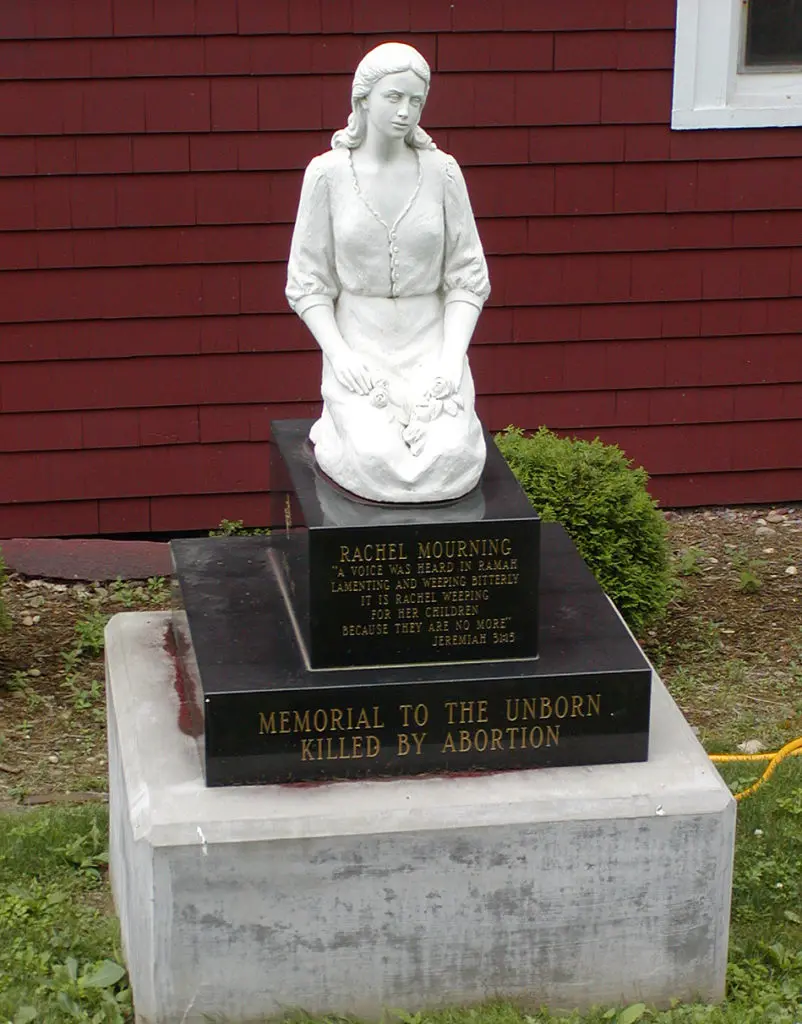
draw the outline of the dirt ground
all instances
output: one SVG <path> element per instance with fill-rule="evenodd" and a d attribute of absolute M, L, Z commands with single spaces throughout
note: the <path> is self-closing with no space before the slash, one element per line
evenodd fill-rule
<path fill-rule="evenodd" d="M 169 583 L 161 578 L 139 583 L 129 581 L 106 584 L 69 584 L 11 576 L 3 588 L 3 600 L 12 628 L 0 633 L 0 811 L 12 805 L 104 799 L 107 786 L 103 644 L 103 628 L 109 616 L 119 611 L 170 607 Z"/>
<path fill-rule="evenodd" d="M 739 744 L 752 743 L 753 751 L 773 749 L 802 733 L 802 506 L 773 508 L 711 509 L 667 514 L 675 577 L 675 592 L 664 620 L 641 637 L 645 649 L 709 752 L 737 751 Z"/>
<path fill-rule="evenodd" d="M 711 509 L 666 513 L 676 581 L 666 619 L 644 632 L 641 642 L 709 750 L 733 750 L 748 742 L 750 750 L 773 749 L 802 733 L 802 507 Z M 103 681 L 102 628 L 109 614 L 123 610 L 169 607 L 169 585 L 162 577 L 141 583 L 69 584 L 10 576 L 1 591 L 12 628 L 0 634 L 0 810 L 19 805 L 105 798 L 107 770 Z"/>

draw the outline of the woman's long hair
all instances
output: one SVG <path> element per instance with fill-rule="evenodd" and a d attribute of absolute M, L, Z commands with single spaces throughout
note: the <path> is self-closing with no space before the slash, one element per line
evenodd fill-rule
<path fill-rule="evenodd" d="M 352 111 L 344 128 L 335 132 L 331 141 L 332 148 L 342 148 L 355 149 L 361 145 L 367 134 L 367 113 L 361 101 L 368 96 L 375 84 L 385 76 L 411 70 L 425 82 L 425 97 L 428 93 L 431 77 L 429 65 L 420 53 L 408 44 L 389 42 L 378 45 L 363 57 L 355 71 L 352 87 Z M 406 134 L 405 142 L 416 149 L 437 149 L 436 144 L 420 126 L 416 125 Z"/>

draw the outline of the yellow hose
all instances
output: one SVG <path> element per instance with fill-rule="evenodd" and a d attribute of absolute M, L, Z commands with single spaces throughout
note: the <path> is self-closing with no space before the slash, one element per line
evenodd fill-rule
<path fill-rule="evenodd" d="M 750 796 L 760 788 L 772 775 L 781 762 L 790 756 L 797 756 L 802 755 L 802 736 L 783 746 L 779 751 L 771 753 L 743 754 L 717 754 L 709 755 L 712 762 L 719 763 L 763 761 L 770 761 L 760 778 L 753 784 L 739 793 L 735 794 L 735 800 L 741 800 Z"/>

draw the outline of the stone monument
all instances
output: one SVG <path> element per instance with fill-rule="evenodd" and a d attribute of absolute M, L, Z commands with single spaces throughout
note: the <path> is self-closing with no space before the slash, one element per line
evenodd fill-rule
<path fill-rule="evenodd" d="M 333 135 L 331 151 L 313 159 L 306 169 L 288 265 L 287 298 L 322 348 L 322 412 L 319 420 L 273 422 L 271 481 L 287 487 L 285 529 L 256 542 L 175 541 L 173 552 L 181 608 L 176 632 L 183 671 L 200 710 L 207 784 L 218 785 L 644 760 L 648 751 L 650 670 L 637 646 L 559 528 L 549 526 L 541 587 L 540 521 L 476 416 L 467 349 L 490 283 L 463 176 L 453 158 L 441 152 L 418 124 L 431 81 L 427 63 L 411 46 L 386 42 L 368 53 L 355 71 L 349 124 Z M 226 606 L 230 614 L 209 618 L 208 609 Z"/>
<path fill-rule="evenodd" d="M 272 536 L 173 541 L 175 612 L 115 616 L 107 634 L 112 880 L 139 1021 L 166 1024 L 223 1016 L 242 1024 L 294 1008 L 378 1018 L 387 1007 L 414 1009 L 505 996 L 562 1006 L 723 995 L 735 804 L 634 640 L 559 526 L 541 522 L 477 418 L 467 348 L 490 283 L 461 171 L 418 125 L 431 80 L 425 60 L 407 45 L 377 46 L 356 69 L 349 122 L 306 170 L 289 265 L 287 295 L 323 350 L 321 418 L 273 423 L 271 486 L 280 493 Z"/>
<path fill-rule="evenodd" d="M 311 421 L 274 421 L 274 481 L 284 472 L 289 490 L 285 526 L 268 537 L 173 541 L 177 603 L 175 630 L 188 707 L 194 708 L 207 785 L 304 781 L 646 760 L 648 752 L 651 672 L 638 647 L 559 525 L 540 522 L 492 441 L 478 486 L 464 498 L 438 505 L 377 505 L 354 500 L 321 474 L 307 441 Z"/>

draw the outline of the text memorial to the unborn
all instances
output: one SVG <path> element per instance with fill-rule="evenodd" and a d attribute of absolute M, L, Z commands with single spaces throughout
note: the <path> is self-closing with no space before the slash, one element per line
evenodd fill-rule
<path fill-rule="evenodd" d="M 257 732 L 264 737 L 289 736 L 301 762 L 369 759 L 384 755 L 415 758 L 422 755 L 425 745 L 441 755 L 524 751 L 559 746 L 563 726 L 566 720 L 597 718 L 602 714 L 602 695 L 599 691 L 550 696 L 461 699 L 365 706 L 335 706 L 300 709 L 292 708 L 258 712 Z M 389 741 L 392 749 L 382 751 Z"/>

